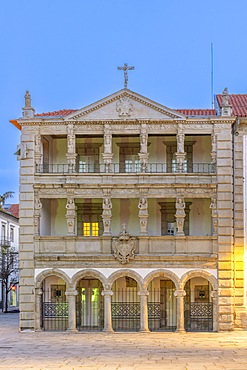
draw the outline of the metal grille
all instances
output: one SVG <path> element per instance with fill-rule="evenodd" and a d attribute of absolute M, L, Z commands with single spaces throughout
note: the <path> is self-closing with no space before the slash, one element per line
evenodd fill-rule
<path fill-rule="evenodd" d="M 167 288 L 166 283 L 164 280 L 163 284 L 164 286 L 159 289 L 155 289 L 149 292 L 148 300 L 151 300 L 151 302 L 148 302 L 148 318 L 149 330 L 154 331 L 175 331 L 177 326 L 176 323 L 176 299 L 174 295 L 175 288 Z M 167 284 L 171 284 L 170 280 Z"/>
<path fill-rule="evenodd" d="M 102 290 L 102 287 L 89 287 L 85 288 L 80 288 L 80 292 L 77 297 L 76 312 L 76 325 L 78 330 L 83 331 L 99 331 L 103 330 L 104 326 L 104 303 L 103 298 L 101 294 Z"/>
<path fill-rule="evenodd" d="M 199 286 L 194 290 L 189 289 L 189 284 L 186 285 L 185 309 L 184 313 L 185 321 L 185 331 L 205 331 L 209 332 L 213 330 L 213 304 L 210 300 L 210 288 L 209 284 L 207 285 Z"/>
<path fill-rule="evenodd" d="M 140 328 L 140 306 L 139 297 L 137 293 L 137 287 L 131 287 L 125 290 L 120 289 L 113 291 L 111 310 L 112 308 L 112 322 L 113 330 L 118 331 L 138 331 Z"/>
<path fill-rule="evenodd" d="M 67 329 L 68 325 L 68 304 L 67 302 L 57 303 L 43 302 L 42 309 L 42 326 L 44 330 L 49 331 L 63 331 Z"/>

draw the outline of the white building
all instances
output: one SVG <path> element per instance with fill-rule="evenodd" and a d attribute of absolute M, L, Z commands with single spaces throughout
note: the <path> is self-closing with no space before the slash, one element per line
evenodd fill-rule
<path fill-rule="evenodd" d="M 0 246 L 8 246 L 15 249 L 18 253 L 19 247 L 19 219 L 16 212 L 19 205 L 14 205 L 11 207 L 9 207 L 9 213 L 4 209 L 0 209 Z M 18 295 L 19 285 L 13 286 L 11 290 L 8 295 L 8 305 L 9 309 L 17 309 L 19 305 L 18 299 Z M 3 300 L 3 290 L 2 283 L 0 280 L 0 305 L 2 310 Z M 14 214 L 11 214 L 13 208 L 15 210 Z"/>

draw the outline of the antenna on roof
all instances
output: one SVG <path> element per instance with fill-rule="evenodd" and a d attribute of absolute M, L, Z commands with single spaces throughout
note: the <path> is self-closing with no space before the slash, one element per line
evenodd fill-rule
<path fill-rule="evenodd" d="M 211 106 L 213 110 L 214 108 L 214 91 L 213 93 L 214 89 L 214 72 L 213 55 L 213 44 L 211 41 Z"/>

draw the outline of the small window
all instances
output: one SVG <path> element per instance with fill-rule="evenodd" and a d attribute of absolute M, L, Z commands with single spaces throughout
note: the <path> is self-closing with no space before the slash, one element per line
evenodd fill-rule
<path fill-rule="evenodd" d="M 99 223 L 97 222 L 83 222 L 82 228 L 83 232 L 83 236 L 88 236 L 86 237 L 93 236 L 99 236 Z"/>
<path fill-rule="evenodd" d="M 5 239 L 6 233 L 6 225 L 4 224 L 2 224 L 1 229 L 1 235 L 2 239 Z"/>
<path fill-rule="evenodd" d="M 175 234 L 175 228 L 176 230 L 175 225 L 175 223 L 173 222 L 168 222 L 167 231 L 167 235 L 169 235 L 174 236 Z"/>
<path fill-rule="evenodd" d="M 172 173 L 175 173 L 180 172 L 180 166 L 176 161 L 176 159 L 172 159 Z M 186 159 L 183 163 L 182 167 L 182 171 L 183 173 L 187 173 L 188 171 L 187 161 Z"/>
<path fill-rule="evenodd" d="M 133 173 L 140 172 L 140 160 L 134 159 L 126 159 L 125 162 L 125 172 L 130 173 L 135 172 Z"/>
<path fill-rule="evenodd" d="M 10 229 L 10 238 L 11 242 L 14 242 L 14 229 L 12 226 Z"/>

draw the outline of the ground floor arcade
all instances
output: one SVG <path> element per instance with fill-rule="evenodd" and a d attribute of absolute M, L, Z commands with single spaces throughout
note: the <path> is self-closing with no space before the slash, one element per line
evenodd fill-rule
<path fill-rule="evenodd" d="M 179 332 L 190 331 L 217 331 L 217 281 L 214 270 L 192 269 L 156 269 L 106 269 L 87 269 L 83 270 L 67 269 L 47 269 L 37 270 L 35 296 L 35 330 L 53 330 L 86 331 L 90 330 L 111 332 L 112 331 L 175 331 Z"/>

